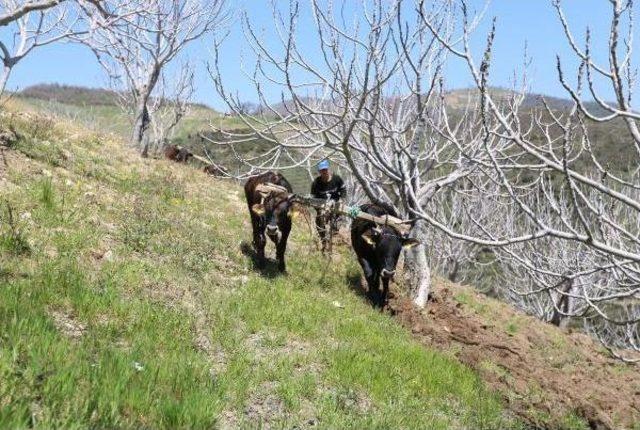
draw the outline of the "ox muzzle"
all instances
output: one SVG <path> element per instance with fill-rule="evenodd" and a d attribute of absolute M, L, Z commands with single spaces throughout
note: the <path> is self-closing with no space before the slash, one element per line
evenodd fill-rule
<path fill-rule="evenodd" d="M 389 270 L 385 268 L 381 270 L 381 275 L 383 279 L 391 279 L 393 278 L 395 274 L 395 270 Z"/>
<path fill-rule="evenodd" d="M 270 237 L 277 237 L 279 232 L 279 229 L 277 225 L 267 225 L 266 228 L 266 234 Z"/>

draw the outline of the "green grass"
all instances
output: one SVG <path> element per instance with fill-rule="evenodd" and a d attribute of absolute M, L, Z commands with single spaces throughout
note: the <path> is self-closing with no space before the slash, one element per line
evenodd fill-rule
<path fill-rule="evenodd" d="M 0 428 L 241 428 L 253 428 L 268 423 L 277 429 L 315 424 L 317 428 L 380 428 L 485 429 L 520 428 L 518 423 L 508 418 L 497 396 L 486 389 L 477 375 L 451 357 L 419 345 L 393 319 L 374 310 L 350 289 L 349 282 L 359 270 L 348 251 L 331 263 L 320 257 L 307 235 L 304 221 L 296 225 L 287 255 L 289 276 L 261 275 L 240 251 L 240 240 L 250 240 L 250 228 L 239 188 L 212 180 L 195 170 L 164 162 L 140 161 L 116 142 L 96 140 L 91 134 L 80 133 L 72 139 L 63 134 L 69 123 L 36 133 L 29 121 L 16 124 L 22 135 L 16 147 L 20 154 L 6 172 L 9 186 L 3 196 L 13 212 L 13 225 L 0 225 Z M 17 233 L 30 252 L 20 252 L 6 239 Z"/>

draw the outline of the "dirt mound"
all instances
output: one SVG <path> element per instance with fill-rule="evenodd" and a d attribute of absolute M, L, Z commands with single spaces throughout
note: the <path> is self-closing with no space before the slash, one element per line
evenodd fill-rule
<path fill-rule="evenodd" d="M 592 429 L 613 429 L 636 428 L 640 422 L 640 370 L 638 366 L 626 365 L 610 358 L 586 335 L 566 332 L 518 312 L 506 305 L 484 297 L 469 288 L 451 284 L 436 285 L 426 311 L 419 311 L 407 298 L 396 295 L 390 301 L 390 310 L 402 324 L 408 328 L 419 341 L 431 347 L 449 351 L 461 361 L 477 371 L 488 385 L 500 393 L 511 410 L 535 428 L 556 429 L 575 428 L 570 424 L 579 417 L 587 421 Z"/>

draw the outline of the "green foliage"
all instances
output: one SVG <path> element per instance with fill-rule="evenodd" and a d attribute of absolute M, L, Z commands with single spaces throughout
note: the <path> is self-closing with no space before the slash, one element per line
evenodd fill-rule
<path fill-rule="evenodd" d="M 18 226 L 15 217 L 13 208 L 9 202 L 5 202 L 0 219 L 0 248 L 14 255 L 26 255 L 30 253 L 31 248 L 25 236 L 22 231 Z"/>
<path fill-rule="evenodd" d="M 47 178 L 40 182 L 40 191 L 39 200 L 47 209 L 52 210 L 55 205 L 55 193 L 52 184 L 51 178 Z"/>

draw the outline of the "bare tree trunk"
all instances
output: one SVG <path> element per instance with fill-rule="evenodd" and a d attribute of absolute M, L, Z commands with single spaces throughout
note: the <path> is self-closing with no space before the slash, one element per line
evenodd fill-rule
<path fill-rule="evenodd" d="M 431 283 L 430 269 L 428 261 L 425 241 L 427 225 L 425 221 L 419 220 L 414 226 L 410 235 L 421 241 L 419 244 L 405 251 L 404 270 L 405 282 L 409 289 L 413 301 L 419 308 L 425 308 L 430 291 Z"/>
<path fill-rule="evenodd" d="M 458 276 L 460 265 L 459 261 L 456 258 L 453 263 L 453 267 L 449 273 L 448 279 L 452 282 L 456 282 Z"/>
<path fill-rule="evenodd" d="M 142 157 L 148 157 L 149 141 L 144 137 L 149 126 L 150 120 L 148 108 L 148 97 L 142 97 L 136 109 L 136 116 L 132 138 L 132 144 L 136 147 L 140 149 Z"/>
<path fill-rule="evenodd" d="M 2 74 L 0 76 L 0 96 L 5 93 L 4 92 L 11 72 L 11 67 L 5 66 L 3 66 Z"/>
<path fill-rule="evenodd" d="M 554 306 L 553 316 L 550 321 L 550 323 L 561 328 L 566 328 L 567 324 L 568 326 L 569 319 L 567 316 L 570 310 L 569 307 L 569 302 L 570 298 L 568 295 L 573 288 L 573 279 L 566 279 L 561 288 L 556 302 Z"/>

